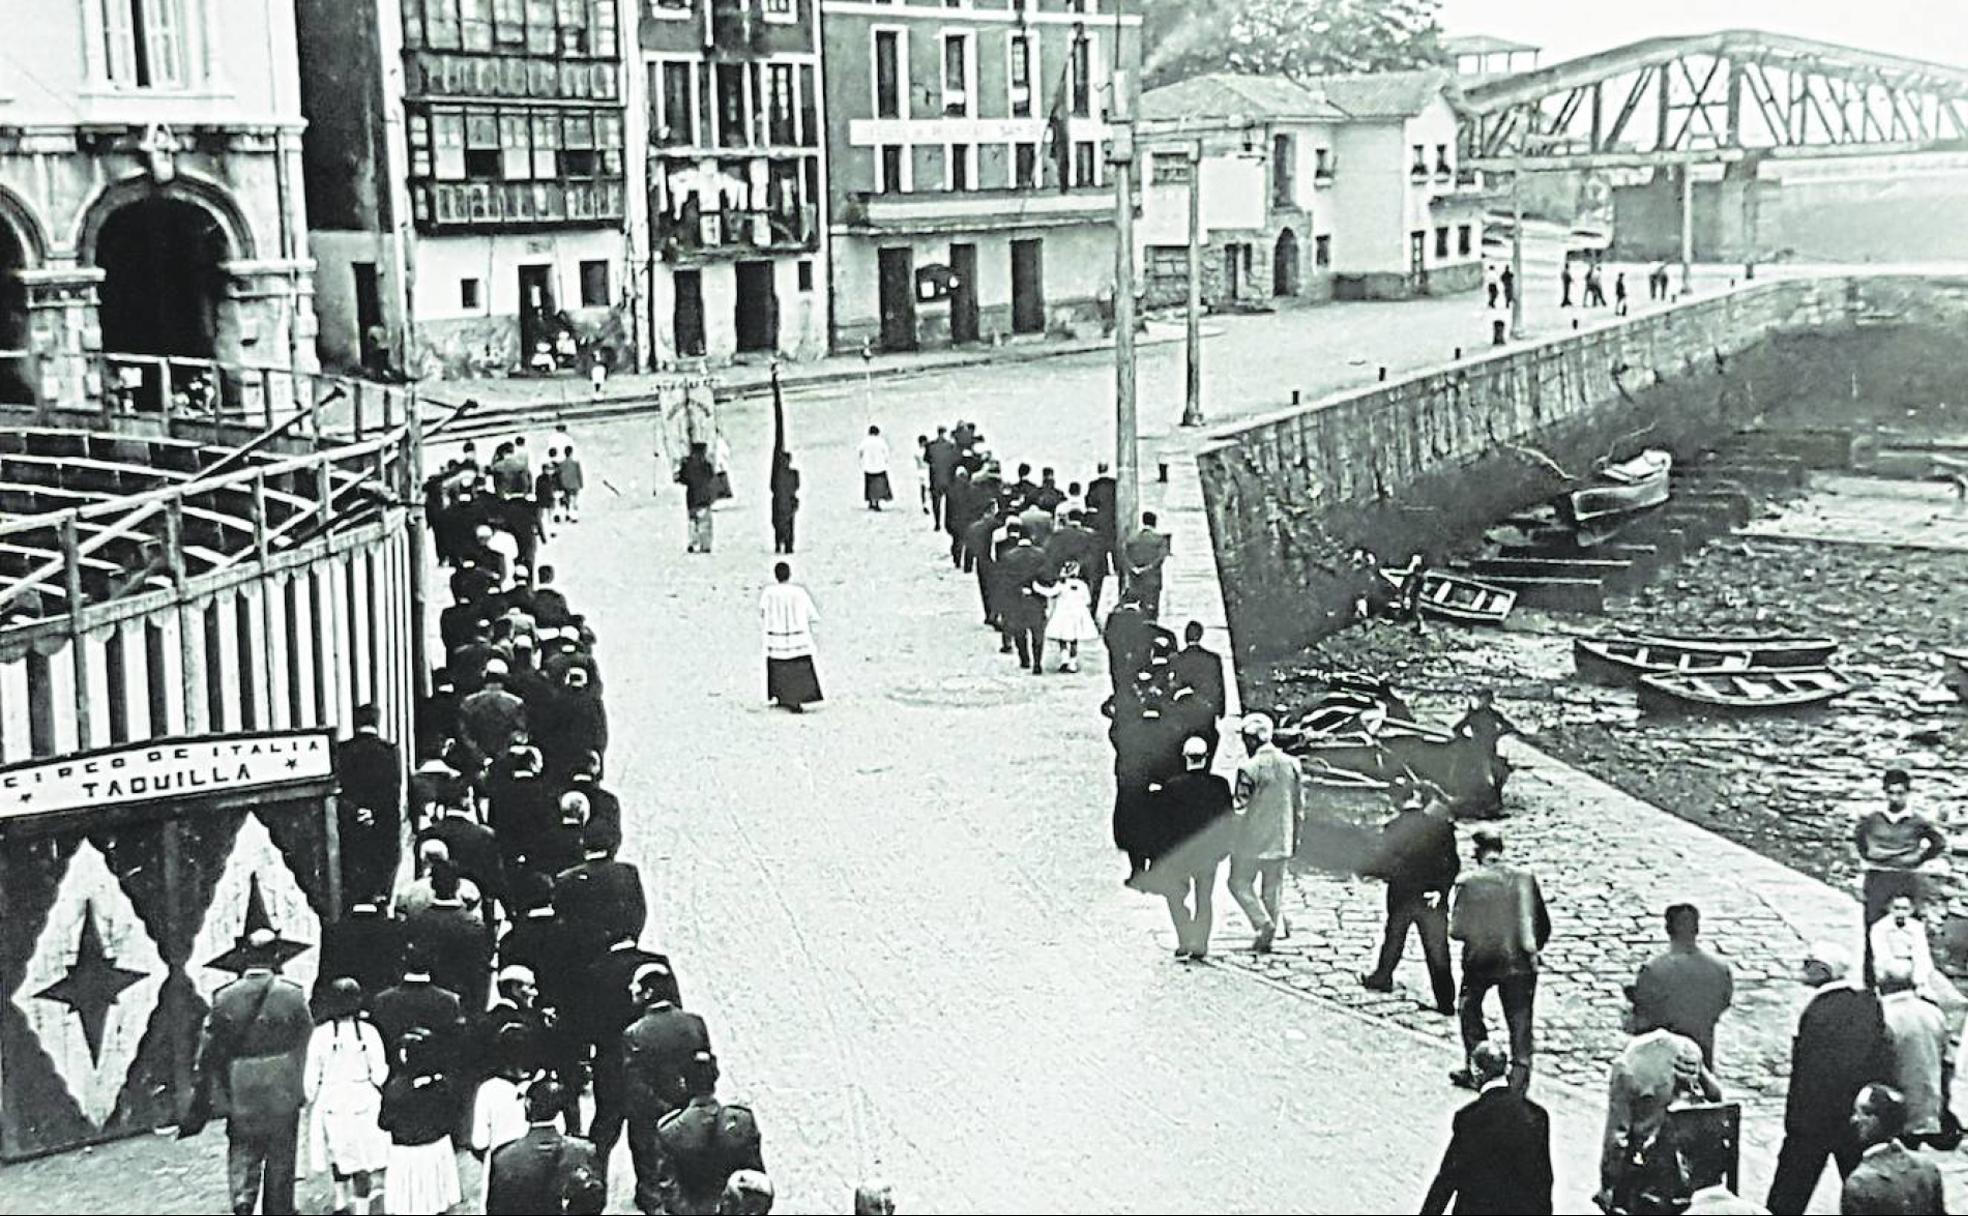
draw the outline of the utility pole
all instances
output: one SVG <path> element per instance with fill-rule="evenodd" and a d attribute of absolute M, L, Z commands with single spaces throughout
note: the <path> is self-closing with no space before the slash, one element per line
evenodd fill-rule
<path fill-rule="evenodd" d="M 1202 143 L 1199 138 L 1187 155 L 1189 184 L 1188 191 L 1186 344 L 1186 394 L 1181 426 L 1196 427 L 1204 424 L 1202 405 L 1201 289 L 1202 254 L 1201 189 Z"/>
<path fill-rule="evenodd" d="M 1139 487 L 1135 345 L 1133 170 L 1135 148 L 1127 72 L 1117 66 L 1113 76 L 1111 163 L 1116 195 L 1115 344 L 1116 366 L 1116 544 L 1121 546 L 1139 522 L 1140 491 Z M 1122 31 L 1116 23 L 1117 44 Z M 1117 562 L 1125 563 L 1117 552 Z"/>
<path fill-rule="evenodd" d="M 1693 159 L 1683 160 L 1681 167 L 1681 289 L 1684 296 L 1692 294 L 1693 229 Z"/>
<path fill-rule="evenodd" d="M 1524 338 L 1523 302 L 1527 288 L 1524 276 L 1523 255 L 1523 212 L 1521 187 L 1524 169 L 1522 149 L 1513 158 L 1511 194 L 1513 222 L 1512 243 L 1512 277 L 1514 281 L 1511 301 L 1510 334 L 1513 341 Z"/>

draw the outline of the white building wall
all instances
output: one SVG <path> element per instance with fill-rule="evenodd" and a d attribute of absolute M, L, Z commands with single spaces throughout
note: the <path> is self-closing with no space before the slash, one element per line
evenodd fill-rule
<path fill-rule="evenodd" d="M 1405 204 L 1410 154 L 1401 122 L 1392 122 L 1348 124 L 1336 132 L 1337 167 L 1333 186 L 1325 192 L 1332 199 L 1333 271 L 1342 276 L 1407 272 L 1407 235 L 1410 230 Z"/>

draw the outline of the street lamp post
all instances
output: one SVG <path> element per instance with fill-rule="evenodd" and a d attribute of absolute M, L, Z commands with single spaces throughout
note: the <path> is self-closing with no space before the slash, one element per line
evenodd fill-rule
<path fill-rule="evenodd" d="M 1512 272 L 1513 286 L 1510 303 L 1511 314 L 1510 325 L 1512 340 L 1521 340 L 1524 336 L 1523 302 L 1526 290 L 1523 262 L 1523 213 L 1522 198 L 1523 156 L 1520 148 L 1513 158 L 1511 196 L 1513 221 L 1512 244 Z"/>
<path fill-rule="evenodd" d="M 1186 391 L 1181 426 L 1196 427 L 1204 424 L 1202 404 L 1201 275 L 1202 248 L 1201 195 L 1202 144 L 1200 138 L 1187 153 L 1188 190 L 1187 207 Z"/>

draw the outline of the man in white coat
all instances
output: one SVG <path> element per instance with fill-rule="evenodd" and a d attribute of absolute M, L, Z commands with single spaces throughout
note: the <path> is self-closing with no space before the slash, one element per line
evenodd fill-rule
<path fill-rule="evenodd" d="M 767 663 L 767 689 L 769 702 L 794 713 L 803 713 L 805 706 L 823 700 L 813 660 L 815 649 L 812 626 L 820 617 L 807 591 L 791 581 L 791 566 L 784 561 L 774 564 L 775 584 L 762 593 L 760 607 Z"/>
<path fill-rule="evenodd" d="M 884 503 L 894 498 L 889 476 L 890 456 L 889 447 L 878 426 L 870 425 L 866 438 L 861 443 L 858 455 L 864 483 L 864 499 L 869 510 L 881 511 Z"/>
<path fill-rule="evenodd" d="M 1274 724 L 1266 714 L 1252 713 L 1243 720 L 1241 732 L 1249 757 L 1240 765 L 1234 783 L 1236 827 L 1230 858 L 1229 889 L 1255 930 L 1254 950 L 1268 952 L 1282 924 L 1281 895 L 1286 867 L 1295 850 L 1303 808 L 1300 764 L 1273 743 Z"/>

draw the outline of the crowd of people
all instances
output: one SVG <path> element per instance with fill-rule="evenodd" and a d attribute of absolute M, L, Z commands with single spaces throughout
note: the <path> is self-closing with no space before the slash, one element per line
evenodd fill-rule
<path fill-rule="evenodd" d="M 381 736 L 376 708 L 364 705 L 336 754 L 342 917 L 326 924 L 312 993 L 278 974 L 286 956 L 271 928 L 258 927 L 243 944 L 250 965 L 216 996 L 200 1046 L 197 1098 L 180 1131 L 191 1135 L 214 1113 L 227 1117 L 232 1210 L 292 1213 L 298 1158 L 330 1178 L 335 1212 L 441 1213 L 465 1201 L 465 1183 L 477 1174 L 476 1210 L 497 1213 L 599 1212 L 607 1199 L 608 1161 L 626 1133 L 635 1180 L 634 1207 L 644 1213 L 766 1213 L 774 1202 L 757 1123 L 746 1104 L 719 1100 L 719 1064 L 705 1020 L 687 1010 L 670 957 L 652 947 L 643 876 L 620 857 L 625 809 L 605 782 L 609 740 L 596 635 L 538 558 L 551 521 L 576 518 L 581 477 L 571 444 L 557 446 L 538 473 L 527 467 L 524 439 L 510 441 L 482 468 L 470 447 L 430 480 L 425 507 L 454 598 L 438 622 L 445 659 L 419 712 L 414 768 L 406 787 L 396 744 Z M 867 1211 L 893 1210 L 880 1185 L 866 1189 Z M 460 1154 L 483 1164 L 461 1172 Z"/>

